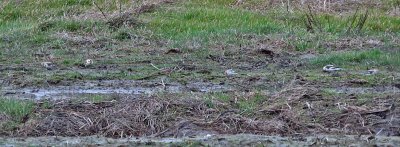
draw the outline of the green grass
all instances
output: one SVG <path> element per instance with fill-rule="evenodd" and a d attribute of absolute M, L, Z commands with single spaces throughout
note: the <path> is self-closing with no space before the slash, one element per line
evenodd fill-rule
<path fill-rule="evenodd" d="M 231 100 L 232 95 L 226 94 L 228 93 L 219 92 L 215 92 L 210 94 L 211 99 L 215 99 L 225 102 L 229 102 L 229 100 Z"/>
<path fill-rule="evenodd" d="M 392 67 L 400 66 L 400 52 L 391 53 L 382 51 L 377 49 L 373 49 L 375 50 L 361 51 L 355 51 L 341 52 L 324 55 L 310 61 L 311 65 L 321 66 L 329 64 L 332 64 L 341 66 L 345 65 L 346 66 L 352 66 L 356 65 L 363 66 L 394 66 Z"/>
<path fill-rule="evenodd" d="M 246 114 L 254 114 L 255 109 L 262 105 L 263 103 L 267 98 L 267 96 L 257 92 L 252 96 L 250 98 L 244 99 L 240 99 L 238 102 L 238 107 L 240 111 L 241 109 L 241 113 Z"/>
<path fill-rule="evenodd" d="M 212 103 L 216 100 L 225 103 L 229 103 L 233 106 L 231 107 L 238 109 L 241 113 L 246 114 L 254 114 L 253 111 L 257 108 L 263 104 L 263 103 L 267 98 L 267 96 L 257 92 L 253 95 L 244 97 L 244 96 L 232 94 L 233 93 L 214 92 L 209 94 L 205 97 L 206 103 L 208 107 L 214 108 L 214 103 Z"/>
<path fill-rule="evenodd" d="M 20 122 L 24 116 L 28 115 L 32 113 L 35 106 L 34 102 L 33 101 L 25 100 L 18 100 L 14 99 L 0 98 L 0 112 L 2 112 L 8 115 L 12 118 L 12 120 L 16 122 Z"/>
<path fill-rule="evenodd" d="M 354 14 L 342 15 L 323 13 L 315 13 L 317 19 L 321 26 L 322 32 L 318 31 L 314 33 L 307 32 L 305 25 L 305 11 L 297 11 L 289 13 L 274 9 L 264 13 L 233 7 L 229 6 L 235 1 L 195 1 L 197 0 L 175 5 L 174 7 L 162 8 L 162 9 L 143 18 L 150 21 L 146 26 L 162 38 L 170 39 L 175 42 L 174 46 L 184 48 L 186 42 L 200 42 L 202 45 L 224 43 L 222 44 L 236 44 L 243 43 L 243 40 L 235 38 L 243 34 L 252 34 L 276 36 L 283 34 L 288 37 L 284 38 L 287 42 L 295 47 L 295 50 L 303 52 L 312 49 L 324 52 L 330 52 L 323 48 L 323 43 L 333 41 L 339 38 L 353 35 L 358 36 L 365 36 L 369 35 L 378 36 L 383 36 L 397 32 L 400 32 L 400 19 L 393 16 L 386 16 L 384 13 L 374 9 L 370 9 L 370 14 L 362 30 L 358 32 L 355 26 L 360 16 L 363 15 L 364 9 L 357 14 L 357 21 L 351 28 L 349 33 L 348 30 Z"/>
<path fill-rule="evenodd" d="M 274 23 L 274 21 L 260 14 L 245 10 L 232 8 L 221 6 L 202 6 L 204 5 L 197 6 L 192 2 L 177 8 L 177 10 L 161 10 L 150 15 L 151 19 L 148 27 L 165 38 L 176 40 L 187 40 L 198 39 L 204 42 L 209 42 L 216 38 L 234 37 L 235 34 L 246 33 L 267 34 L 277 32 L 281 30 L 281 28 L 279 24 Z"/>

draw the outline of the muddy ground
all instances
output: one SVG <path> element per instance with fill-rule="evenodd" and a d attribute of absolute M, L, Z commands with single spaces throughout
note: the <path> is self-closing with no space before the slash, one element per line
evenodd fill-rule
<path fill-rule="evenodd" d="M 16 138 L 8 139 L 0 138 L 0 145 L 6 146 L 11 144 L 18 146 L 95 146 L 167 146 L 230 146 L 234 145 L 239 146 L 339 146 L 381 146 L 395 146 L 399 144 L 400 140 L 397 138 L 382 137 L 370 138 L 367 136 L 330 136 L 308 137 L 295 137 L 291 138 L 262 136 L 256 135 L 242 134 L 240 135 L 221 135 L 219 136 L 213 135 L 189 138 L 131 138 L 117 139 L 105 138 L 97 136 L 79 137 L 49 137 L 27 138 Z"/>
<path fill-rule="evenodd" d="M 300 51 L 289 41 L 298 40 L 295 36 L 286 40 L 280 38 L 284 34 L 262 35 L 248 33 L 238 34 L 233 38 L 237 43 L 214 42 L 206 45 L 198 45 L 195 40 L 189 40 L 179 47 L 174 47 L 169 39 L 161 38 L 150 38 L 153 34 L 145 31 L 134 35 L 122 33 L 124 40 L 111 39 L 103 36 L 99 39 L 90 34 L 70 32 L 56 32 L 49 36 L 63 41 L 69 49 L 62 55 L 54 55 L 55 46 L 38 46 L 47 49 L 30 52 L 24 63 L 17 63 L 7 57 L 0 61 L 0 98 L 15 99 L 33 103 L 32 112 L 20 117 L 13 118 L 10 114 L 0 112 L 0 146 L 23 146 L 27 145 L 74 146 L 86 145 L 105 146 L 111 145 L 118 146 L 162 146 L 166 145 L 187 146 L 226 146 L 230 145 L 243 146 L 255 146 L 259 145 L 284 146 L 338 145 L 351 146 L 395 146 L 399 144 L 400 128 L 400 100 L 400 73 L 394 66 L 380 67 L 377 73 L 371 74 L 366 70 L 377 67 L 348 64 L 344 70 L 333 72 L 324 72 L 321 65 L 310 64 L 311 60 L 325 56 L 316 50 Z M 384 43 L 366 35 L 361 37 L 344 37 L 331 41 L 322 41 L 321 46 L 330 50 L 332 54 L 342 51 L 361 51 L 379 48 L 390 53 L 398 51 L 399 36 L 394 35 Z M 135 9 L 131 13 L 151 13 L 160 7 L 173 10 L 182 7 L 176 3 L 163 1 L 153 6 L 149 5 Z M 67 19 L 86 19 L 103 20 L 100 12 L 92 10 Z M 123 19 L 122 23 L 132 29 L 129 25 L 138 25 L 133 20 L 111 13 L 114 19 L 110 19 L 106 24 L 118 25 L 119 19 Z M 51 61 L 56 64 L 54 68 L 40 66 L 40 61 Z M 338 6 L 332 5 L 332 12 L 348 13 L 352 8 L 336 10 Z M 89 54 L 76 61 L 66 60 L 82 54 Z M 86 66 L 83 61 L 87 58 L 93 59 L 95 63 Z M 243 9 L 253 9 L 258 7 L 246 2 Z M 41 23 L 38 27 L 47 30 L 52 24 Z M 143 16 L 138 24 L 146 26 L 147 16 Z M 238 74 L 230 75 L 225 74 L 227 69 L 232 69 Z M 200 47 L 211 49 L 207 52 L 201 52 Z M 382 6 L 380 2 L 373 6 Z M 259 11 L 269 7 L 260 7 Z M 89 52 L 86 48 L 95 50 Z"/>

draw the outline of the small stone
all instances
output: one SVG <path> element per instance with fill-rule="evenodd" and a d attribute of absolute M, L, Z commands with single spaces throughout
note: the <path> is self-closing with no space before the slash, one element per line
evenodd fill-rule
<path fill-rule="evenodd" d="M 237 74 L 233 69 L 229 69 L 225 71 L 225 75 L 228 76 L 233 76 Z"/>

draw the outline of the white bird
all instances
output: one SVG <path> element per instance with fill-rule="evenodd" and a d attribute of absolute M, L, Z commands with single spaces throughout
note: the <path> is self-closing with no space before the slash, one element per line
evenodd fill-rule
<path fill-rule="evenodd" d="M 225 75 L 228 76 L 233 76 L 237 74 L 233 69 L 229 69 L 225 71 Z"/>
<path fill-rule="evenodd" d="M 379 70 L 377 69 L 370 69 L 367 71 L 367 75 L 370 75 L 377 74 Z"/>
<path fill-rule="evenodd" d="M 331 72 L 343 70 L 342 68 L 334 67 L 334 65 L 327 65 L 323 67 L 323 71 L 326 72 Z"/>
<path fill-rule="evenodd" d="M 41 65 L 47 69 L 47 70 L 51 70 L 55 68 L 55 64 L 51 62 L 41 62 Z"/>
<path fill-rule="evenodd" d="M 92 59 L 88 59 L 86 60 L 84 66 L 85 64 L 85 67 L 89 66 L 93 64 L 93 60 Z"/>

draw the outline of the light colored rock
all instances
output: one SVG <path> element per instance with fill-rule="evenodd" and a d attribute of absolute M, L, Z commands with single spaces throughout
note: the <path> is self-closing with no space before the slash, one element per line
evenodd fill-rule
<path fill-rule="evenodd" d="M 229 69 L 225 71 L 225 75 L 228 76 L 233 76 L 237 74 L 233 69 Z"/>

